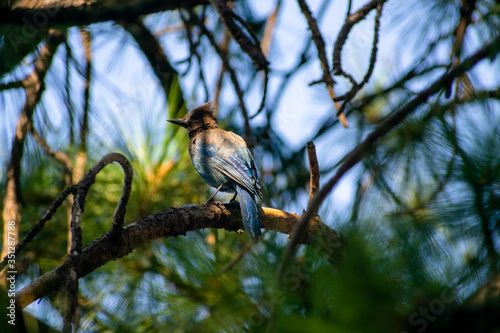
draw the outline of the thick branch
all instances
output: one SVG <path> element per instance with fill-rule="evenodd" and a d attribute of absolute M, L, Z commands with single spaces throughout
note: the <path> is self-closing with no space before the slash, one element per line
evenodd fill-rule
<path fill-rule="evenodd" d="M 69 26 L 86 25 L 94 23 L 112 20 L 129 20 L 138 18 L 140 16 L 163 11 L 191 7 L 202 4 L 208 4 L 207 0 L 151 0 L 131 2 L 114 0 L 110 1 L 90 0 L 85 0 L 70 1 L 66 0 L 46 1 L 38 1 L 24 0 L 22 1 L 15 1 L 9 9 L 4 6 L 0 9 L 0 21 L 2 25 L 7 24 L 14 24 L 20 27 L 26 25 L 26 22 L 45 22 L 47 27 L 64 25 Z"/>
<path fill-rule="evenodd" d="M 176 208 L 151 214 L 125 227 L 120 234 L 109 232 L 87 245 L 83 250 L 81 255 L 80 278 L 91 273 L 108 262 L 122 257 L 156 239 L 186 235 L 187 232 L 207 228 L 216 228 L 236 231 L 243 228 L 239 205 L 235 203 L 224 204 L 215 202 L 209 204 Z M 15 294 L 16 300 L 23 308 L 35 301 L 58 290 L 68 273 L 71 261 L 67 260 L 58 267 L 40 277 Z M 342 255 L 343 247 L 342 236 L 317 219 L 312 219 L 305 242 L 313 243 L 326 253 L 330 261 L 335 264 L 339 263 Z M 298 215 L 270 208 L 262 208 L 260 215 L 261 226 L 266 229 L 277 231 L 283 233 L 290 233 L 299 219 Z"/>

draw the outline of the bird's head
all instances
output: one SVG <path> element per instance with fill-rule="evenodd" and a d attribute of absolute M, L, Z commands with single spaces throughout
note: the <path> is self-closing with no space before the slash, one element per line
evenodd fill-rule
<path fill-rule="evenodd" d="M 192 110 L 187 113 L 185 117 L 177 119 L 168 119 L 167 121 L 185 128 L 189 131 L 191 131 L 206 125 L 213 125 L 217 126 L 217 120 L 215 117 L 215 106 L 212 102 L 203 104 Z"/>

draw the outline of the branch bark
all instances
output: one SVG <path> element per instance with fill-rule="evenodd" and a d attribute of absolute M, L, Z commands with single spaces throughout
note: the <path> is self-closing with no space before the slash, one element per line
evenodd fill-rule
<path fill-rule="evenodd" d="M 239 205 L 235 203 L 222 204 L 217 202 L 196 206 L 188 206 L 162 211 L 148 215 L 124 228 L 120 233 L 109 232 L 87 245 L 82 251 L 80 258 L 79 278 L 83 277 L 109 262 L 124 256 L 156 239 L 186 235 L 187 232 L 207 228 L 217 228 L 235 232 L 243 228 L 242 220 Z M 70 259 L 66 261 L 56 268 L 40 277 L 16 293 L 16 302 L 24 308 L 33 302 L 58 290 L 70 271 Z M 318 248 L 325 253 L 332 264 L 339 265 L 344 247 L 344 242 L 341 235 L 324 224 L 318 218 L 310 221 L 310 227 L 304 241 Z M 298 215 L 271 208 L 261 208 L 259 214 L 262 227 L 266 229 L 286 233 L 290 233 L 300 218 Z"/>
<path fill-rule="evenodd" d="M 60 26 L 76 26 L 112 20 L 131 20 L 147 14 L 176 9 L 191 7 L 199 5 L 208 4 L 207 0 L 183 0 L 179 1 L 173 0 L 149 0 L 136 2 L 113 0 L 109 1 L 91 0 L 84 0 L 70 1 L 66 0 L 46 1 L 39 1 L 23 0 L 12 2 L 11 7 L 2 6 L 0 9 L 0 23 L 5 24 L 16 25 L 20 27 L 32 22 L 36 23 L 45 21 L 45 27 Z"/>

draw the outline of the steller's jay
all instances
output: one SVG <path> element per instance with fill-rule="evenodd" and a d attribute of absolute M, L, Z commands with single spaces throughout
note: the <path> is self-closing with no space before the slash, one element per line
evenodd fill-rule
<path fill-rule="evenodd" d="M 172 123 L 186 128 L 190 139 L 189 146 L 189 154 L 196 170 L 207 184 L 218 189 L 206 202 L 212 201 L 218 191 L 236 193 L 232 200 L 238 195 L 245 229 L 250 233 L 252 240 L 257 241 L 261 234 L 260 225 L 256 201 L 256 197 L 263 198 L 257 172 L 253 158 L 243 139 L 232 132 L 225 131 L 219 128 L 214 114 L 215 105 L 211 103 L 206 103 L 192 110 L 183 118 L 166 120 Z"/>

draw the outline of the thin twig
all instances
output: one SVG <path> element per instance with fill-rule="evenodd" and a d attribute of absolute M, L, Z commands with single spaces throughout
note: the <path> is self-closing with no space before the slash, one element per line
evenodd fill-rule
<path fill-rule="evenodd" d="M 22 88 L 24 87 L 23 82 L 22 80 L 18 81 L 14 81 L 5 83 L 0 83 L 0 91 L 4 91 L 5 90 Z"/>
<path fill-rule="evenodd" d="M 319 166 L 316 151 L 315 144 L 311 141 L 306 144 L 307 154 L 308 154 L 308 158 L 310 169 L 310 186 L 309 201 L 311 201 L 315 195 L 318 190 L 319 190 L 320 178 Z M 316 212 L 313 212 L 313 215 L 317 214 L 317 209 Z"/>
<path fill-rule="evenodd" d="M 333 86 L 335 82 L 331 75 L 330 68 L 327 58 L 325 48 L 325 44 L 317 23 L 305 1 L 306 0 L 297 0 L 297 1 L 302 12 L 306 18 L 311 31 L 313 40 L 316 46 L 323 73 L 322 79 L 320 80 L 326 84 L 328 92 L 337 111 L 337 116 L 343 127 L 348 127 L 348 123 L 346 118 L 341 109 L 340 103 L 336 102 L 335 99 L 336 95 Z"/>
<path fill-rule="evenodd" d="M 391 114 L 375 128 L 375 130 L 368 134 L 364 141 L 358 145 L 341 160 L 341 163 L 336 173 L 321 189 L 309 204 L 306 212 L 301 218 L 301 220 L 310 220 L 313 216 L 313 208 L 318 208 L 333 188 L 344 175 L 365 156 L 376 149 L 376 142 L 405 120 L 415 109 L 433 95 L 439 92 L 457 77 L 474 67 L 477 63 L 485 58 L 490 58 L 497 54 L 500 50 L 500 35 L 468 58 L 435 81 L 426 89 L 413 98 L 400 109 Z M 295 252 L 296 248 L 292 248 L 289 243 L 290 249 L 285 250 L 281 264 L 278 268 L 277 273 L 278 280 L 281 280 L 285 267 Z"/>
<path fill-rule="evenodd" d="M 260 47 L 260 43 L 257 38 L 257 37 L 251 28 L 246 22 L 233 12 L 233 10 L 222 0 L 209 0 L 218 13 L 221 20 L 244 52 L 248 54 L 253 61 L 258 71 L 259 70 L 264 70 L 268 68 L 268 63 Z M 246 35 L 236 23 L 235 20 L 244 26 L 248 34 L 252 37 L 253 41 Z"/>
<path fill-rule="evenodd" d="M 51 219 L 53 215 L 56 211 L 61 205 L 69 194 L 72 194 L 76 192 L 77 186 L 75 185 L 67 188 L 57 197 L 49 207 L 41 219 L 38 220 L 22 241 L 17 244 L 14 253 L 16 257 L 18 256 L 23 249 L 42 229 L 47 221 Z M 0 264 L 0 272 L 5 267 L 8 257 L 5 257 Z"/>
<path fill-rule="evenodd" d="M 90 188 L 95 181 L 97 174 L 107 165 L 113 162 L 119 162 L 123 169 L 125 174 L 124 186 L 122 194 L 113 218 L 113 231 L 122 226 L 126 207 L 130 194 L 133 172 L 128 160 L 121 154 L 115 153 L 111 153 L 106 155 L 88 171 L 78 184 L 75 196 L 72 210 L 71 229 L 71 249 L 69 255 L 69 271 L 64 288 L 65 303 L 67 307 L 62 309 L 63 315 L 63 331 L 71 331 L 71 323 L 74 317 L 77 306 L 78 280 L 81 275 L 82 232 L 81 227 L 81 222 L 87 194 Z"/>
<path fill-rule="evenodd" d="M 374 34 L 371 54 L 369 62 L 369 67 L 362 81 L 358 84 L 354 84 L 349 92 L 344 95 L 344 101 L 341 106 L 337 113 L 338 115 L 343 113 L 348 102 L 354 98 L 357 93 L 369 80 L 373 72 L 376 61 L 378 47 L 381 15 L 384 2 L 382 1 L 376 5 L 377 12 L 375 18 L 374 30 Z"/>
<path fill-rule="evenodd" d="M 314 142 L 308 142 L 306 145 L 310 170 L 310 188 L 308 208 L 311 217 L 317 215 L 318 210 L 318 206 L 312 206 L 311 203 L 313 200 L 319 189 L 319 181 L 320 177 L 319 168 Z M 283 260 L 279 266 L 278 271 L 278 276 L 281 277 L 288 264 L 288 260 L 292 257 L 295 249 L 307 233 L 310 221 L 310 219 L 301 218 L 290 234 L 290 240 L 283 257 L 288 259 L 287 260 Z"/>
<path fill-rule="evenodd" d="M 232 260 L 227 263 L 217 274 L 217 276 L 220 276 L 224 274 L 228 271 L 232 269 L 243 257 L 247 252 L 249 252 L 255 243 L 252 241 L 248 241 L 245 245 Z M 267 232 L 267 231 L 268 230 L 264 231 Z"/>
<path fill-rule="evenodd" d="M 272 13 L 267 17 L 262 38 L 260 46 L 265 57 L 269 56 L 271 45 L 273 39 L 273 35 L 275 28 L 279 11 L 281 7 L 282 0 L 278 0 L 274 9 Z"/>
<path fill-rule="evenodd" d="M 185 28 L 187 39 L 190 46 L 190 55 L 189 59 L 194 56 L 198 63 L 199 73 L 199 77 L 204 89 L 205 95 L 205 101 L 208 101 L 209 97 L 209 93 L 208 88 L 205 77 L 203 71 L 202 62 L 202 58 L 198 51 L 198 47 L 200 44 L 200 37 L 198 37 L 198 41 L 195 43 L 192 37 L 192 27 L 190 22 L 183 16 L 185 15 L 180 15 L 182 21 Z M 191 60 L 189 63 L 191 64 Z"/>
<path fill-rule="evenodd" d="M 30 122 L 28 126 L 28 129 L 33 136 L 35 140 L 45 153 L 50 156 L 54 158 L 61 163 L 64 167 L 67 174 L 71 174 L 73 168 L 68 155 L 63 152 L 58 150 L 53 152 L 48 145 L 45 139 L 39 135 L 39 134 L 34 128 L 33 124 Z"/>
<path fill-rule="evenodd" d="M 220 97 L 220 93 L 221 93 L 224 76 L 226 69 L 223 61 L 221 64 L 218 80 L 217 80 L 215 93 L 214 102 L 215 105 L 219 105 Z M 220 48 L 223 52 L 227 53 L 228 51 L 230 40 L 230 35 L 228 31 L 224 27 L 224 37 L 222 42 L 220 46 Z M 216 111 L 214 112 L 217 112 L 217 108 Z"/>
<path fill-rule="evenodd" d="M 239 83 L 236 73 L 230 64 L 229 59 L 226 52 L 221 49 L 218 45 L 213 36 L 207 28 L 202 20 L 198 16 L 194 14 L 192 10 L 188 9 L 189 14 L 191 19 L 200 28 L 202 33 L 207 37 L 221 59 L 225 68 L 229 74 L 238 99 L 240 108 L 245 122 L 244 125 L 245 136 L 247 141 L 251 141 L 251 130 L 249 120 L 248 112 L 245 105 L 243 95 L 244 95 Z"/>

